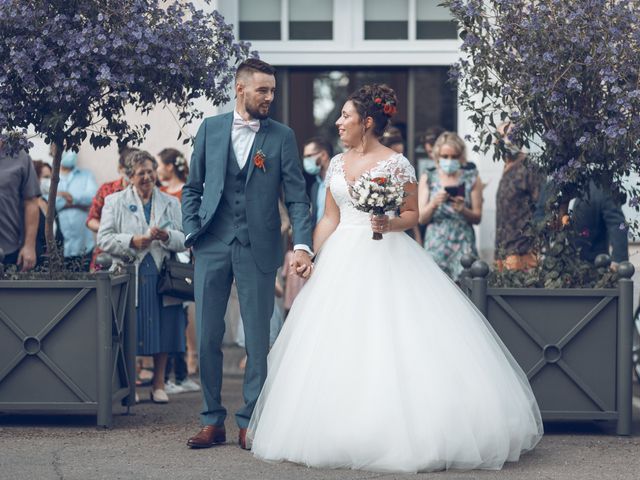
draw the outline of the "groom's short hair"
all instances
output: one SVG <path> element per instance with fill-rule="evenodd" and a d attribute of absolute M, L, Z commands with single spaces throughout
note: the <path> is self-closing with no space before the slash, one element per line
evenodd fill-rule
<path fill-rule="evenodd" d="M 236 82 L 242 77 L 258 72 L 264 73 L 268 75 L 275 76 L 276 69 L 271 65 L 257 58 L 249 58 L 241 63 L 236 70 L 236 74 L 235 78 Z"/>

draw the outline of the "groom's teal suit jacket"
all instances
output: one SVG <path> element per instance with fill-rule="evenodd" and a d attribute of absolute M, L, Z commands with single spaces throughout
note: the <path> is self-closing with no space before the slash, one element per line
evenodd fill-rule
<path fill-rule="evenodd" d="M 246 208 L 246 218 L 252 254 L 259 269 L 264 272 L 274 271 L 281 265 L 283 256 L 280 229 L 281 224 L 278 203 L 282 187 L 285 202 L 293 228 L 293 244 L 312 245 L 312 225 L 310 215 L 310 205 L 305 189 L 294 132 L 288 127 L 269 118 L 261 122 L 248 158 L 248 168 L 245 186 Z M 196 135 L 189 176 L 182 193 L 183 228 L 186 236 L 185 246 L 192 246 L 208 229 L 221 202 L 231 146 L 231 132 L 233 121 L 233 112 L 205 119 Z M 264 154 L 264 169 L 258 168 L 253 160 L 258 150 Z"/>

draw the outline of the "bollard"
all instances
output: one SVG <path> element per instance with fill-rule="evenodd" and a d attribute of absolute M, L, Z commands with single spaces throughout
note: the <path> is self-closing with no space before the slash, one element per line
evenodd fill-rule
<path fill-rule="evenodd" d="M 458 282 L 465 293 L 468 295 L 470 286 L 469 281 L 471 277 L 470 268 L 477 259 L 471 254 L 466 254 L 462 255 L 460 262 L 463 267 L 463 270 L 460 275 Z"/>
<path fill-rule="evenodd" d="M 112 325 L 111 281 L 109 272 L 105 271 L 100 271 L 96 273 L 96 279 L 97 285 L 96 289 L 97 303 L 97 343 L 98 347 L 97 356 L 97 373 L 96 371 L 98 404 L 97 411 L 97 426 L 110 428 L 112 424 Z"/>
<path fill-rule="evenodd" d="M 631 279 L 635 270 L 633 265 L 626 261 L 619 264 L 617 271 L 619 276 L 618 286 L 619 294 L 618 298 L 617 361 L 617 405 L 618 417 L 616 431 L 617 435 L 631 435 L 632 419 L 632 399 L 633 395 L 631 378 L 633 366 L 632 362 L 633 320 L 633 283 Z"/>
<path fill-rule="evenodd" d="M 126 264 L 126 270 L 129 276 L 129 281 L 127 293 L 127 310 L 125 320 L 125 338 L 124 343 L 127 373 L 129 384 L 129 394 L 124 400 L 127 407 L 127 413 L 129 413 L 130 407 L 135 405 L 136 375 L 135 361 L 137 348 L 136 311 L 136 269 L 134 263 Z"/>
<path fill-rule="evenodd" d="M 472 265 L 470 271 L 472 278 L 472 291 L 471 300 L 482 314 L 486 317 L 487 313 L 487 277 L 489 273 L 489 267 L 487 263 L 481 260 L 476 260 Z"/>

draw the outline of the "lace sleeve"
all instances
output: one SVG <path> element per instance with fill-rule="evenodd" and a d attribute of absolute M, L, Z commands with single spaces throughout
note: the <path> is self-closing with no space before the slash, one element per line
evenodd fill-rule
<path fill-rule="evenodd" d="M 407 158 L 399 154 L 393 156 L 390 160 L 388 166 L 391 174 L 398 182 L 403 184 L 408 183 L 417 183 L 416 175 L 414 167 L 410 163 Z"/>
<path fill-rule="evenodd" d="M 329 189 L 331 182 L 332 178 L 335 174 L 340 172 L 340 163 L 342 160 L 342 154 L 338 154 L 333 157 L 330 162 L 325 178 L 325 187 Z"/>

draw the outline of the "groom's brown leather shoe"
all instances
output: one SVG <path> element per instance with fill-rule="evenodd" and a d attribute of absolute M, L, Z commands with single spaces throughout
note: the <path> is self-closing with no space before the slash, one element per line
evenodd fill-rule
<path fill-rule="evenodd" d="M 239 431 L 239 442 L 238 442 L 241 448 L 245 450 L 250 450 L 250 446 L 248 446 L 246 438 L 247 430 L 246 428 L 240 428 Z"/>
<path fill-rule="evenodd" d="M 192 437 L 187 441 L 187 445 L 191 448 L 209 448 L 215 445 L 226 443 L 226 434 L 224 426 L 207 425 L 202 428 L 198 434 Z"/>

